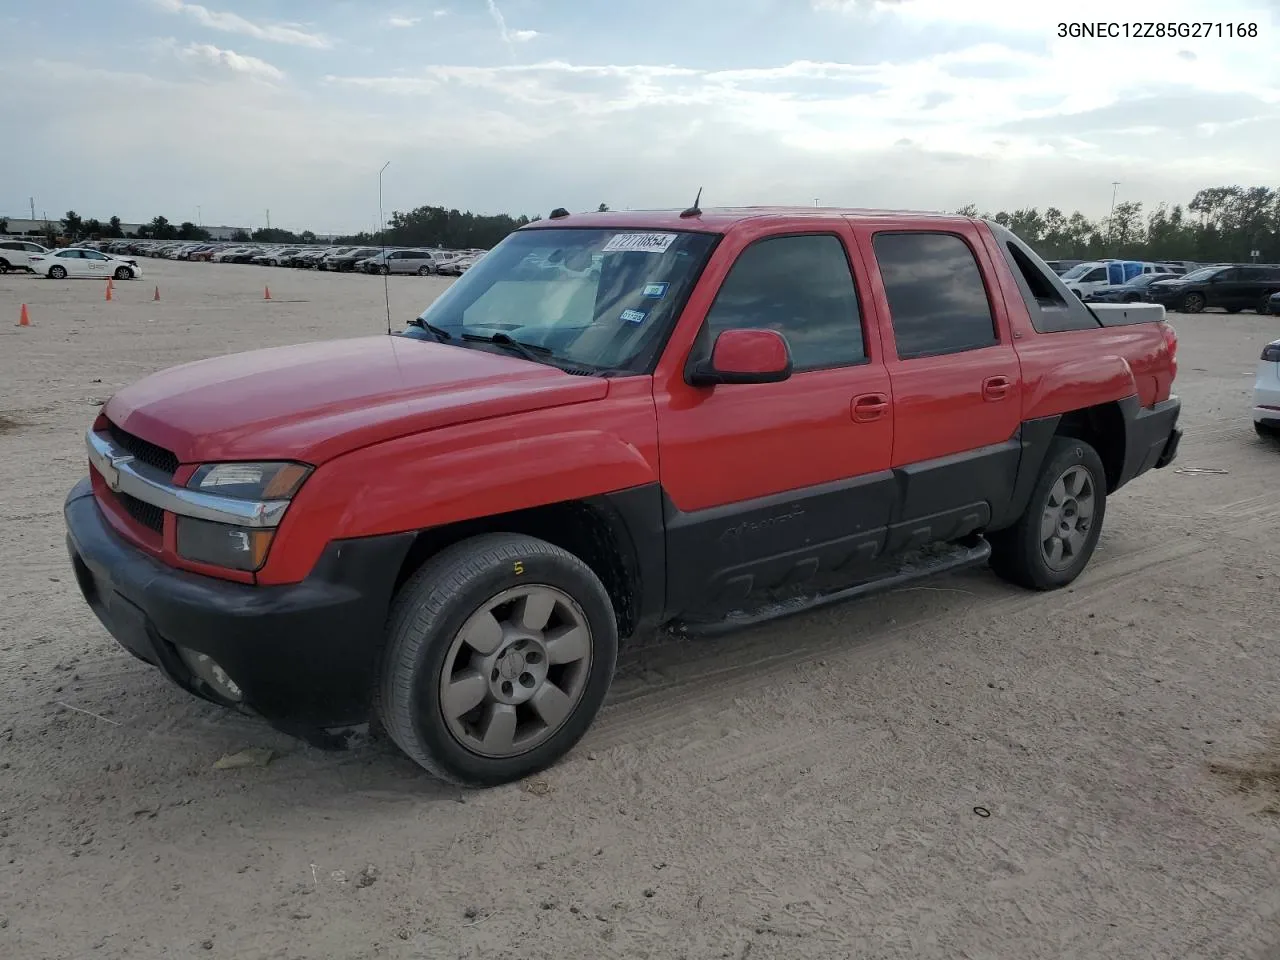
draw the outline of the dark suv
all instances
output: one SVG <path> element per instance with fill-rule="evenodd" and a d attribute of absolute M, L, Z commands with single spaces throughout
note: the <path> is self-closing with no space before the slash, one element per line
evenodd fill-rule
<path fill-rule="evenodd" d="M 1152 283 L 1147 289 L 1147 300 L 1162 304 L 1169 310 L 1198 313 L 1209 307 L 1220 307 L 1233 314 L 1251 308 L 1266 314 L 1271 295 L 1280 291 L 1280 265 L 1247 264 L 1243 265 L 1217 265 L 1197 270 L 1182 277 Z"/>

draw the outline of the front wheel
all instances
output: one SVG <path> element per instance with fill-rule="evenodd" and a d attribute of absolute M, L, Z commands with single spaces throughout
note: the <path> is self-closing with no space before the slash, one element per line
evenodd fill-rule
<path fill-rule="evenodd" d="M 1205 299 L 1202 294 L 1194 293 L 1190 293 L 1184 299 L 1182 305 L 1183 312 L 1194 314 L 1202 312 L 1205 307 Z"/>
<path fill-rule="evenodd" d="M 122 281 L 125 280 L 132 279 L 133 273 L 131 269 L 127 267 L 119 267 L 114 272 L 114 279 Z"/>
<path fill-rule="evenodd" d="M 1103 464 L 1095 449 L 1084 441 L 1069 437 L 1055 437 L 1050 446 L 1038 481 L 1022 515 L 1013 527 L 992 535 L 992 568 L 1002 578 L 1030 589 L 1049 590 L 1067 585 L 1078 577 L 1089 561 L 1101 532 L 1106 506 L 1106 479 Z"/>
<path fill-rule="evenodd" d="M 67 276 L 67 272 L 66 268 L 60 265 L 55 265 L 49 269 L 48 274 L 49 278 L 57 280 L 65 279 Z"/>
<path fill-rule="evenodd" d="M 385 276 L 389 274 L 390 270 L 389 265 L 384 264 L 379 267 L 379 273 Z"/>
<path fill-rule="evenodd" d="M 400 590 L 392 607 L 378 693 L 378 715 L 392 740 L 413 760 L 440 779 L 467 785 L 496 785 L 520 779 L 552 765 L 579 741 L 600 709 L 612 677 L 618 649 L 617 623 L 609 595 L 595 573 L 577 557 L 545 541 L 521 535 L 488 534 L 458 543 L 429 560 Z"/>

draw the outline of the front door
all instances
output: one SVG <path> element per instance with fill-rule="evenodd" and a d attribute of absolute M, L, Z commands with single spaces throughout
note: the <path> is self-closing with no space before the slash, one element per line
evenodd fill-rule
<path fill-rule="evenodd" d="M 856 229 L 859 246 L 871 266 L 872 284 L 895 406 L 892 464 L 902 486 L 901 511 L 890 528 L 889 550 L 911 549 L 931 541 L 955 539 L 984 528 L 1011 498 L 1020 455 L 1021 387 L 1020 364 L 1010 336 L 1008 319 L 997 287 L 989 290 L 983 278 L 996 275 L 976 226 L 964 222 L 947 231 L 913 229 L 909 221 L 900 224 L 860 224 Z"/>
<path fill-rule="evenodd" d="M 667 499 L 668 613 L 673 616 L 702 610 L 725 612 L 748 599 L 838 574 L 880 555 L 895 493 L 889 467 L 894 427 L 890 386 L 874 325 L 864 326 L 858 291 L 866 282 L 850 253 L 852 234 L 845 222 L 805 221 L 805 232 L 782 236 L 766 233 L 727 238 L 709 266 L 704 281 L 724 277 L 690 347 L 674 338 L 655 375 L 661 478 Z M 693 387 L 685 381 L 686 365 L 709 355 L 717 333 L 730 328 L 778 330 L 788 341 L 795 369 L 790 379 L 779 383 Z"/>

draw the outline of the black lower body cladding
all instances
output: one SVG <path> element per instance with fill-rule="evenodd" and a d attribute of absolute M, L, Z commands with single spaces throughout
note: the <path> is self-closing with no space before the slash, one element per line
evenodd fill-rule
<path fill-rule="evenodd" d="M 243 694 L 241 703 L 281 729 L 322 743 L 322 729 L 364 722 L 370 718 L 372 694 L 391 594 L 413 534 L 400 534 L 331 543 L 306 581 L 288 586 L 250 586 L 192 574 L 167 567 L 119 538 L 104 519 L 86 479 L 71 491 L 64 506 L 69 551 L 82 594 L 105 627 L 125 649 L 158 668 L 181 687 L 212 702 L 233 705 L 192 672 L 180 649 L 203 653 L 221 667 Z"/>

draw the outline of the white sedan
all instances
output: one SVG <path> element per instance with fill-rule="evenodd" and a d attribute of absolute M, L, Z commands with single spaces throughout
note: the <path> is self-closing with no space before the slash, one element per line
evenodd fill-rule
<path fill-rule="evenodd" d="M 1276 340 L 1264 347 L 1257 366 L 1254 394 L 1254 404 L 1253 417 L 1255 429 L 1260 436 L 1280 438 L 1280 340 Z"/>
<path fill-rule="evenodd" d="M 67 248 L 29 257 L 29 266 L 34 273 L 53 279 L 61 279 L 69 277 L 112 278 L 118 280 L 137 279 L 142 275 L 136 260 L 123 258 L 86 248 Z"/>

